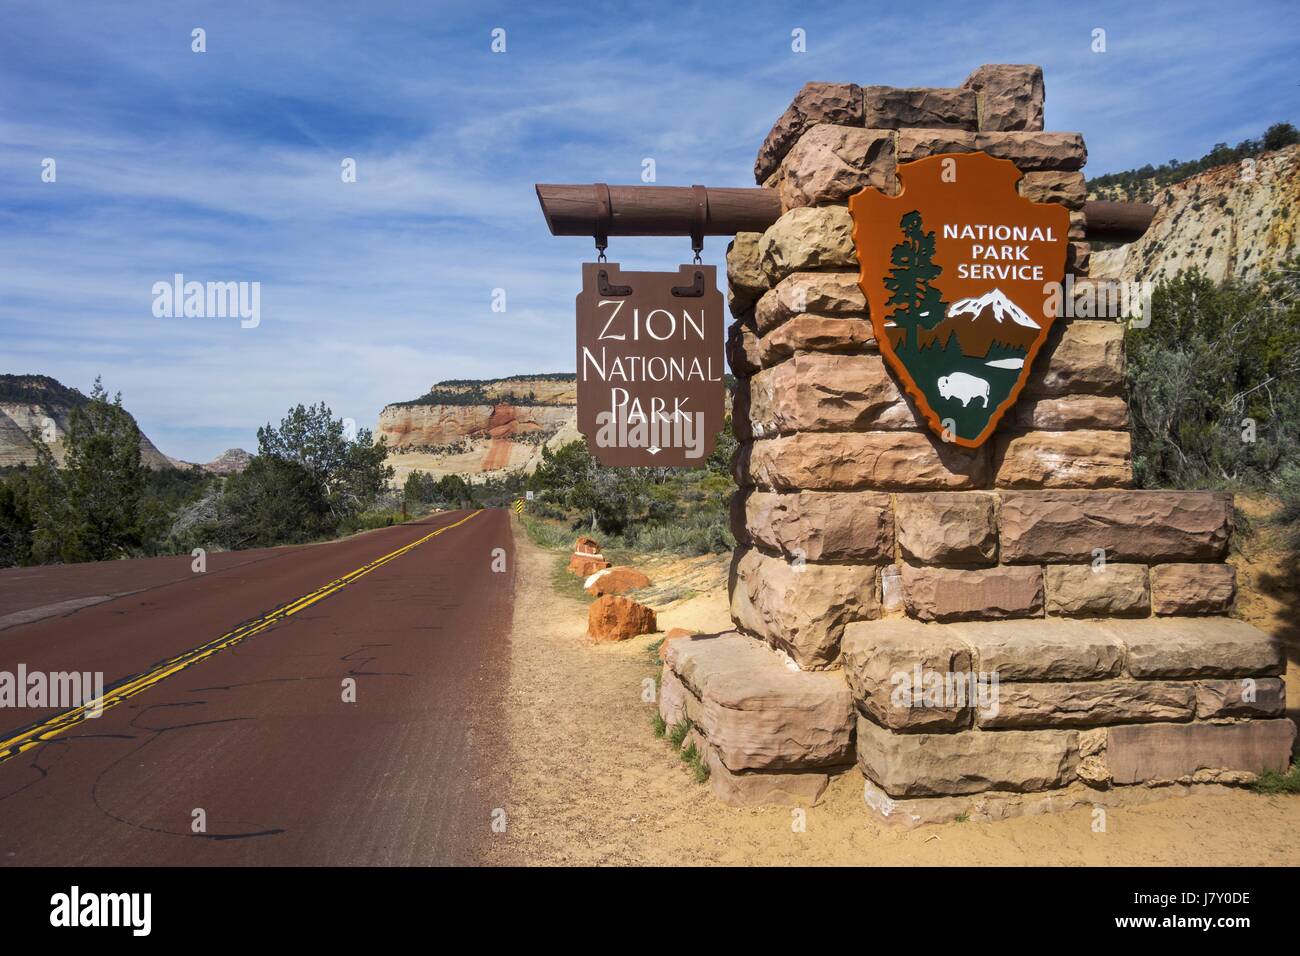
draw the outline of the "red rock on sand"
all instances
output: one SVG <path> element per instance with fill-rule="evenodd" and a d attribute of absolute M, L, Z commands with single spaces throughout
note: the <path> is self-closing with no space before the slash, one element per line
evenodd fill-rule
<path fill-rule="evenodd" d="M 624 597 L 613 595 L 607 595 L 599 598 L 590 605 L 588 636 L 599 642 L 621 640 L 656 631 L 656 613 L 650 608 Z"/>
<path fill-rule="evenodd" d="M 603 558 L 598 542 L 589 537 L 582 536 L 577 539 L 574 548 L 574 553 L 571 558 L 568 567 L 569 572 L 585 579 L 595 572 L 610 567 L 610 563 Z"/>
<path fill-rule="evenodd" d="M 589 577 L 596 572 L 610 567 L 610 563 L 599 555 L 593 556 L 581 554 L 573 554 L 568 567 L 568 571 L 584 579 Z"/>
<path fill-rule="evenodd" d="M 670 642 L 678 638 L 693 636 L 696 632 L 683 628 L 678 627 L 669 630 L 660 645 L 658 651 L 658 656 L 661 661 L 666 660 L 667 651 Z"/>
<path fill-rule="evenodd" d="M 597 597 L 607 594 L 622 594 L 629 591 L 648 586 L 651 582 L 645 574 L 632 568 L 624 566 L 617 566 L 596 571 L 584 581 L 584 588 L 587 594 Z"/>

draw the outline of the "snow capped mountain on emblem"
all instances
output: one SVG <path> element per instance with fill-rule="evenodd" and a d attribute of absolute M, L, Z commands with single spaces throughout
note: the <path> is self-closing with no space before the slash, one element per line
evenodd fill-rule
<path fill-rule="evenodd" d="M 999 324 L 1008 316 L 1014 324 L 1034 329 L 1041 329 L 1040 325 L 1011 300 L 999 288 L 995 288 L 981 296 L 964 299 L 952 304 L 946 313 L 949 317 L 968 314 L 974 319 L 980 317 L 990 306 L 992 316 Z"/>

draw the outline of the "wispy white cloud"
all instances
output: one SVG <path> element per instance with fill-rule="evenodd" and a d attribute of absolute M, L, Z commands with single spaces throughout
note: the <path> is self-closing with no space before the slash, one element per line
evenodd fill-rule
<path fill-rule="evenodd" d="M 1153 6 L 1112 3 L 1039 12 L 1021 3 L 909 5 L 903 8 L 761 3 L 628 4 L 596 14 L 590 5 L 368 3 L 153 3 L 115 9 L 113 17 L 85 0 L 26 9 L 0 36 L 0 353 L 5 371 L 42 371 L 84 389 L 101 372 L 167 453 L 204 461 L 230 445 L 251 446 L 256 426 L 300 401 L 326 400 L 337 413 L 372 423 L 383 404 L 417 395 L 438 379 L 573 368 L 572 311 L 580 261 L 590 255 L 590 241 L 548 237 L 531 188 L 536 181 L 637 181 L 644 157 L 653 157 L 660 183 L 748 184 L 757 145 L 797 88 L 810 79 L 915 85 L 954 85 L 981 62 L 1039 62 L 1047 70 L 1049 126 L 1085 132 L 1095 173 L 1200 153 L 1217 140 L 1234 141 L 1295 114 L 1297 28 L 1286 4 Z M 262 281 L 262 326 L 245 330 L 232 320 L 153 318 L 150 287 L 177 271 L 192 279 Z M 610 253 L 631 268 L 663 268 L 690 255 L 685 240 L 615 240 Z M 58 184 L 41 184 L 39 162 L 46 155 L 59 161 Z M 347 155 L 359 161 L 359 182 L 342 184 L 339 163 Z M 489 30 L 507 28 L 508 53 L 489 53 Z M 209 53 L 189 52 L 192 27 L 206 27 Z M 1107 29 L 1109 53 L 1089 52 L 1091 29 Z M 790 52 L 790 30 L 807 30 L 808 53 Z M 488 308 L 495 287 L 508 291 L 504 316 Z M 719 263 L 726 242 L 710 239 L 706 259 Z"/>

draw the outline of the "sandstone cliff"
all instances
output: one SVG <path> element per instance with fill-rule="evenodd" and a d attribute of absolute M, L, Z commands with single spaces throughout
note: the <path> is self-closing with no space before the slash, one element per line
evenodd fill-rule
<path fill-rule="evenodd" d="M 389 405 L 381 411 L 374 434 L 384 437 L 394 450 L 388 461 L 395 469 L 398 485 L 415 469 L 434 474 L 475 474 L 506 469 L 535 469 L 544 446 L 557 447 L 577 438 L 575 375 L 558 374 L 523 376 L 494 380 L 455 380 L 436 383 L 426 395 L 412 401 Z"/>
<path fill-rule="evenodd" d="M 1152 199 L 1158 212 L 1146 234 L 1138 241 L 1109 250 L 1092 252 L 1091 276 L 1157 281 L 1195 265 L 1216 281 L 1229 277 L 1251 279 L 1300 252 L 1300 144 L 1261 155 L 1252 161 L 1210 169 L 1181 182 L 1157 189 Z M 1122 198 L 1095 191 L 1090 198 Z"/>
<path fill-rule="evenodd" d="M 88 398 L 76 389 L 70 388 L 47 376 L 0 374 L 0 467 L 34 464 L 37 459 L 36 448 L 30 436 L 34 433 L 45 439 L 57 463 L 62 464 L 66 455 L 66 438 L 69 420 L 73 409 L 87 402 Z M 173 462 L 160 452 L 141 431 L 140 439 L 141 457 L 144 464 L 153 469 L 173 468 Z"/>

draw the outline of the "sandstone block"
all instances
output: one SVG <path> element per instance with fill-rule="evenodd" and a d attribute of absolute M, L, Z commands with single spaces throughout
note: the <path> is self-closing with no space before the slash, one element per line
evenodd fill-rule
<path fill-rule="evenodd" d="M 1076 171 L 1043 171 L 1026 173 L 1018 183 L 1020 195 L 1035 202 L 1045 203 L 1052 202 L 1061 204 L 1072 210 L 1082 210 L 1087 197 L 1087 191 L 1083 173 Z"/>
<path fill-rule="evenodd" d="M 671 642 L 679 638 L 692 636 L 697 632 L 679 627 L 674 627 L 667 632 L 660 645 L 657 653 L 660 661 L 666 660 L 668 648 Z"/>
<path fill-rule="evenodd" d="M 855 622 L 846 627 L 841 645 L 843 670 L 858 706 L 882 726 L 901 731 L 964 729 L 971 725 L 972 700 L 956 682 L 972 672 L 970 648 L 949 630 L 904 619 Z M 925 682 L 936 679 L 947 683 L 934 688 Z"/>
<path fill-rule="evenodd" d="M 837 318 L 805 314 L 794 316 L 761 338 L 758 343 L 759 355 L 762 365 L 771 366 L 801 352 L 816 352 L 862 354 L 874 349 L 876 342 L 872 325 L 866 318 Z"/>
<path fill-rule="evenodd" d="M 858 266 L 852 236 L 852 223 L 847 207 L 842 206 L 794 208 L 785 213 L 764 233 L 760 243 L 761 265 L 769 285 L 774 286 L 791 274 L 803 271 L 852 269 Z"/>
<path fill-rule="evenodd" d="M 747 461 L 742 461 L 737 483 L 746 484 L 745 478 L 773 490 L 841 490 L 866 489 L 957 490 L 983 487 L 989 479 L 988 448 L 965 449 L 922 432 L 884 431 L 859 433 L 804 433 L 754 442 Z"/>
<path fill-rule="evenodd" d="M 762 270 L 759 244 L 762 234 L 753 232 L 740 232 L 728 246 L 726 257 L 728 286 L 730 293 L 730 305 L 733 316 L 739 317 L 751 309 L 764 292 L 769 288 L 766 277 Z"/>
<path fill-rule="evenodd" d="M 1062 132 L 1020 131 L 1016 132 L 981 132 L 976 135 L 976 148 L 998 158 L 1011 160 L 1023 172 L 1051 170 L 1079 170 L 1086 164 L 1087 152 L 1081 133 Z"/>
<path fill-rule="evenodd" d="M 731 412 L 733 435 L 741 444 L 733 455 L 732 467 L 735 472 L 738 456 L 747 454 L 754 437 L 750 419 L 751 394 L 749 377 L 738 376 L 731 394 Z"/>
<path fill-rule="evenodd" d="M 1091 562 L 1095 549 L 1104 549 L 1109 561 L 1169 561 L 1218 560 L 1224 556 L 1231 532 L 1232 500 L 1228 493 L 1132 490 L 1124 491 L 1005 491 L 1001 493 L 1000 526 L 1002 560 L 1012 562 Z"/>
<path fill-rule="evenodd" d="M 738 545 L 749 545 L 754 543 L 747 526 L 748 518 L 749 501 L 752 496 L 760 493 L 751 488 L 739 488 L 729 497 L 729 528 Z M 756 503 L 754 508 L 758 510 L 760 506 Z"/>
<path fill-rule="evenodd" d="M 916 427 L 916 417 L 896 385 L 881 356 L 877 354 L 849 355 L 805 353 L 756 373 L 751 380 L 751 426 L 755 437 L 762 438 L 795 431 L 814 432 Z"/>
<path fill-rule="evenodd" d="M 905 613 L 905 603 L 903 593 L 901 570 L 897 564 L 891 564 L 881 568 L 879 582 L 882 614 L 898 616 Z"/>
<path fill-rule="evenodd" d="M 691 696 L 675 673 L 666 663 L 661 670 L 659 690 L 659 714 L 669 729 L 692 717 L 688 709 L 688 700 Z"/>
<path fill-rule="evenodd" d="M 1032 793 L 986 792 L 974 795 L 893 799 L 867 780 L 863 796 L 867 806 L 889 824 L 910 828 L 927 824 L 960 821 L 983 823 L 1083 809 L 1091 810 L 1100 805 L 1109 808 L 1126 808 L 1145 805 L 1178 796 L 1203 795 L 1231 796 L 1236 788 L 1213 782 L 1200 782 L 1153 787 L 1131 786 L 1100 790 L 1082 782 L 1051 790 Z M 1078 773 L 1082 781 L 1083 766 Z"/>
<path fill-rule="evenodd" d="M 875 130 L 896 130 L 913 127 L 962 129 L 974 131 L 978 126 L 975 90 L 947 88 L 897 88 L 885 86 L 867 86 L 862 89 L 864 104 L 864 127 Z"/>
<path fill-rule="evenodd" d="M 1034 487 L 1063 488 L 1116 488 L 1132 484 L 1131 437 L 1127 431 L 1080 430 L 1065 432 L 1030 432 L 1018 434 L 1004 433 L 996 436 L 995 455 L 996 483 L 999 488 Z"/>
<path fill-rule="evenodd" d="M 568 571 L 577 576 L 585 579 L 597 571 L 609 568 L 611 564 L 598 554 L 592 555 L 581 553 L 576 553 L 569 558 Z"/>
<path fill-rule="evenodd" d="M 710 771 L 709 784 L 713 796 L 724 804 L 737 807 L 784 806 L 810 807 L 817 804 L 829 784 L 831 773 L 824 771 L 733 771 L 728 768 L 714 749 L 705 743 L 703 758 Z"/>
<path fill-rule="evenodd" d="M 1091 247 L 1087 242 L 1072 241 L 1068 243 L 1065 267 L 1065 271 L 1076 277 L 1087 277 L 1090 271 Z"/>
<path fill-rule="evenodd" d="M 1151 570 L 1152 599 L 1154 612 L 1161 615 L 1224 614 L 1231 608 L 1236 595 L 1236 571 L 1232 565 L 1215 563 L 1179 563 L 1155 565 Z"/>
<path fill-rule="evenodd" d="M 846 202 L 850 196 L 866 187 L 873 187 L 891 195 L 896 192 L 896 182 L 893 135 L 884 129 L 867 129 L 822 124 L 813 127 L 804 133 L 782 162 L 782 174 L 779 187 L 783 209 Z"/>
<path fill-rule="evenodd" d="M 898 130 L 896 146 L 896 163 L 910 162 L 938 154 L 974 152 L 977 148 L 975 133 L 953 129 L 939 129 L 914 128 Z"/>
<path fill-rule="evenodd" d="M 985 673 L 998 673 L 1000 681 L 1093 681 L 1120 676 L 1126 649 L 1120 636 L 1094 623 L 1064 619 L 1026 619 L 995 622 L 972 622 L 952 624 L 947 627 L 970 646 L 974 653 L 974 670 Z"/>
<path fill-rule="evenodd" d="M 977 793 L 988 790 L 1033 791 L 1062 786 L 1073 780 L 1077 763 L 1077 731 L 1063 730 L 1015 731 L 962 731 L 954 733 L 894 733 L 861 716 L 857 720 L 857 761 L 866 776 L 892 797 Z"/>
<path fill-rule="evenodd" d="M 752 326 L 744 321 L 735 321 L 729 326 L 726 347 L 728 365 L 736 376 L 750 376 L 761 369 L 759 339 Z"/>
<path fill-rule="evenodd" d="M 835 665 L 844 626 L 853 621 L 879 616 L 875 567 L 868 565 L 794 563 L 750 549 L 734 555 L 731 589 L 733 617 L 740 625 L 790 655 L 802 669 L 823 669 Z"/>
<path fill-rule="evenodd" d="M 853 709 L 851 695 L 841 674 L 792 671 L 773 650 L 751 638 L 734 632 L 718 635 L 698 635 L 673 641 L 666 656 L 668 665 L 701 704 L 695 724 L 729 770 L 794 769 L 841 765 L 852 760 Z"/>
<path fill-rule="evenodd" d="M 1179 780 L 1202 771 L 1240 771 L 1256 773 L 1266 770 L 1283 771 L 1288 766 L 1296 731 L 1291 720 L 1281 719 L 1228 724 L 1197 723 L 1182 725 L 1152 724 L 1109 728 L 1107 736 L 1106 762 L 1115 784 L 1127 784 L 1158 780 Z"/>
<path fill-rule="evenodd" d="M 898 540 L 904 556 L 915 563 L 962 564 L 987 563 L 996 559 L 997 537 L 995 515 L 996 498 L 992 494 L 973 492 L 940 492 L 936 493 L 899 494 L 896 499 Z"/>
<path fill-rule="evenodd" d="M 1082 394 L 1118 394 L 1123 391 L 1125 379 L 1124 328 L 1116 322 L 1061 322 L 1054 326 L 1027 380 L 1025 390 L 1028 396 L 1072 396 Z"/>
<path fill-rule="evenodd" d="M 1276 676 L 1283 673 L 1284 661 L 1280 645 L 1275 639 L 1242 621 L 1223 617 L 1152 618 L 1110 625 L 1128 646 L 1127 669 L 1136 678 L 1183 678 L 1249 676 Z"/>
<path fill-rule="evenodd" d="M 1121 723 L 1192 720 L 1195 711 L 1196 695 L 1193 683 L 1162 681 L 1117 681 L 1113 680 L 1057 683 L 998 683 L 995 707 L 977 710 L 977 725 L 983 728 L 1081 727 Z"/>
<path fill-rule="evenodd" d="M 1123 282 L 1113 279 L 1082 277 L 1067 277 L 1069 309 L 1060 321 L 1070 322 L 1078 319 L 1117 321 L 1142 316 L 1142 304 L 1139 285 L 1133 280 Z"/>
<path fill-rule="evenodd" d="M 798 315 L 812 313 L 820 315 L 865 318 L 867 310 L 866 299 L 858 283 L 858 272 L 796 273 L 785 278 L 761 298 L 755 308 L 755 320 L 758 333 L 763 337 L 779 325 Z"/>
<path fill-rule="evenodd" d="M 1043 584 L 1041 568 L 1031 566 L 1008 566 L 971 570 L 901 565 L 905 604 L 909 615 L 923 621 L 987 620 L 1041 616 L 1043 609 Z"/>
<path fill-rule="evenodd" d="M 1034 65 L 1004 64 L 992 64 L 978 67 L 962 85 L 977 92 L 979 129 L 983 131 L 1040 131 L 1043 127 L 1044 105 L 1044 88 L 1042 68 Z"/>
<path fill-rule="evenodd" d="M 600 642 L 621 640 L 656 631 L 656 615 L 652 609 L 622 596 L 606 595 L 599 598 L 589 606 L 589 621 L 588 634 L 592 639 Z"/>
<path fill-rule="evenodd" d="M 597 597 L 608 594 L 623 594 L 630 591 L 649 586 L 650 580 L 648 576 L 632 567 L 617 566 L 596 571 L 584 581 L 584 590 L 589 596 Z"/>
<path fill-rule="evenodd" d="M 771 550 L 812 561 L 857 561 L 879 563 L 888 562 L 893 556 L 893 515 L 889 495 L 875 492 L 828 492 L 804 491 L 786 494 L 752 491 L 743 500 L 745 532 L 747 538 Z"/>
<path fill-rule="evenodd" d="M 1286 706 L 1285 683 L 1279 678 L 1271 677 L 1247 678 L 1196 681 L 1195 685 L 1196 691 L 1196 716 L 1201 719 L 1240 717 L 1280 717 L 1284 715 Z"/>
<path fill-rule="evenodd" d="M 1018 400 L 1011 413 L 1012 420 L 1017 427 L 1036 430 L 1059 431 L 1078 429 L 1115 430 L 1127 428 L 1129 424 L 1128 405 L 1126 400 L 1120 396 L 1078 395 L 1036 398 L 1026 395 Z"/>
<path fill-rule="evenodd" d="M 1069 211 L 1069 224 L 1067 235 L 1071 241 L 1081 242 L 1087 238 L 1087 216 L 1081 208 Z M 1075 277 L 1086 277 L 1086 271 L 1075 271 Z M 1089 256 L 1089 267 L 1091 261 Z"/>
<path fill-rule="evenodd" d="M 863 101 L 861 88 L 854 84 L 808 83 L 796 95 L 792 103 L 778 120 L 761 145 L 755 165 L 755 182 L 762 184 L 777 171 L 781 161 L 806 129 L 819 123 L 849 126 L 863 126 Z"/>
<path fill-rule="evenodd" d="M 1045 571 L 1048 614 L 1079 617 L 1145 616 L 1150 613 L 1151 603 L 1145 565 L 1107 563 L 1097 568 L 1090 565 L 1049 565 Z"/>
<path fill-rule="evenodd" d="M 730 465 L 731 475 L 736 484 L 742 489 L 752 487 L 755 483 L 753 472 L 753 462 L 754 442 L 748 428 L 748 385 L 746 381 L 743 388 L 737 388 L 733 405 L 733 425 L 737 430 L 737 437 L 740 442 L 733 453 Z M 742 390 L 744 397 L 742 401 Z"/>

